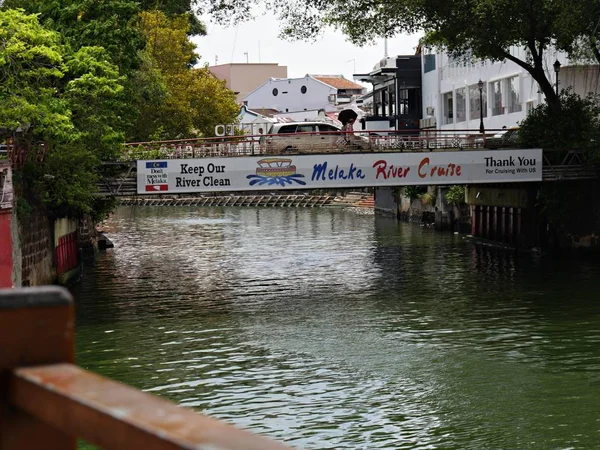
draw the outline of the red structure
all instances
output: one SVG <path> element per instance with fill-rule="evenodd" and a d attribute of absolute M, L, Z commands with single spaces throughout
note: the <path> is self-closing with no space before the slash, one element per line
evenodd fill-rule
<path fill-rule="evenodd" d="M 11 230 L 13 190 L 12 187 L 11 166 L 9 161 L 0 161 L 0 288 L 9 288 L 13 287 L 12 277 L 13 265 L 13 259 L 12 254 L 13 250 L 13 246 Z"/>
<path fill-rule="evenodd" d="M 11 225 L 12 212 L 9 208 L 8 210 L 0 210 L 0 288 L 12 288 L 12 275 L 13 265 L 12 254 L 13 246 L 12 248 Z"/>
<path fill-rule="evenodd" d="M 55 256 L 57 275 L 65 273 L 77 267 L 78 263 L 77 231 L 61 237 L 55 250 Z"/>

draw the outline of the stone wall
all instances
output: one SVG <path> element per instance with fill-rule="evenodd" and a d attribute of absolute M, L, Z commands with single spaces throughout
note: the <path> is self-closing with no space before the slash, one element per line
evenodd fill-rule
<path fill-rule="evenodd" d="M 54 239 L 50 223 L 47 217 L 35 212 L 31 212 L 25 217 L 20 217 L 18 222 L 19 226 L 19 241 L 20 245 L 15 245 L 18 257 L 15 263 L 15 270 L 20 272 L 21 279 L 19 284 L 15 284 L 15 286 L 34 286 L 47 284 L 51 284 L 55 278 L 55 271 L 53 261 L 53 247 Z"/>

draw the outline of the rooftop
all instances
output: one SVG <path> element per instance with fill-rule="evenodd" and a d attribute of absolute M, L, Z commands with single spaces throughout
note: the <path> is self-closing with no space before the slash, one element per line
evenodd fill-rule
<path fill-rule="evenodd" d="M 340 75 L 310 75 L 315 79 L 324 83 L 337 89 L 354 89 L 361 90 L 365 87 L 349 80 Z"/>

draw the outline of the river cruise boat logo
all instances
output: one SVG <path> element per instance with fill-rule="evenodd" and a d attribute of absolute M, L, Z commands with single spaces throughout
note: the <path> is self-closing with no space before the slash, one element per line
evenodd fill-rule
<path fill-rule="evenodd" d="M 296 173 L 296 166 L 292 164 L 292 159 L 282 158 L 265 158 L 257 161 L 258 166 L 255 173 L 247 176 L 250 186 L 259 185 L 277 185 L 282 187 L 296 183 L 300 185 L 306 185 L 306 182 L 300 179 L 305 177 L 304 175 Z"/>

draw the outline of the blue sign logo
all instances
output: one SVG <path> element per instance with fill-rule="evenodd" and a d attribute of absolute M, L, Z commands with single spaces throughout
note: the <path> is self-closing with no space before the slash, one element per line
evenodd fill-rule
<path fill-rule="evenodd" d="M 155 168 L 167 168 L 167 161 L 159 161 L 155 162 L 146 162 L 146 169 Z"/>

